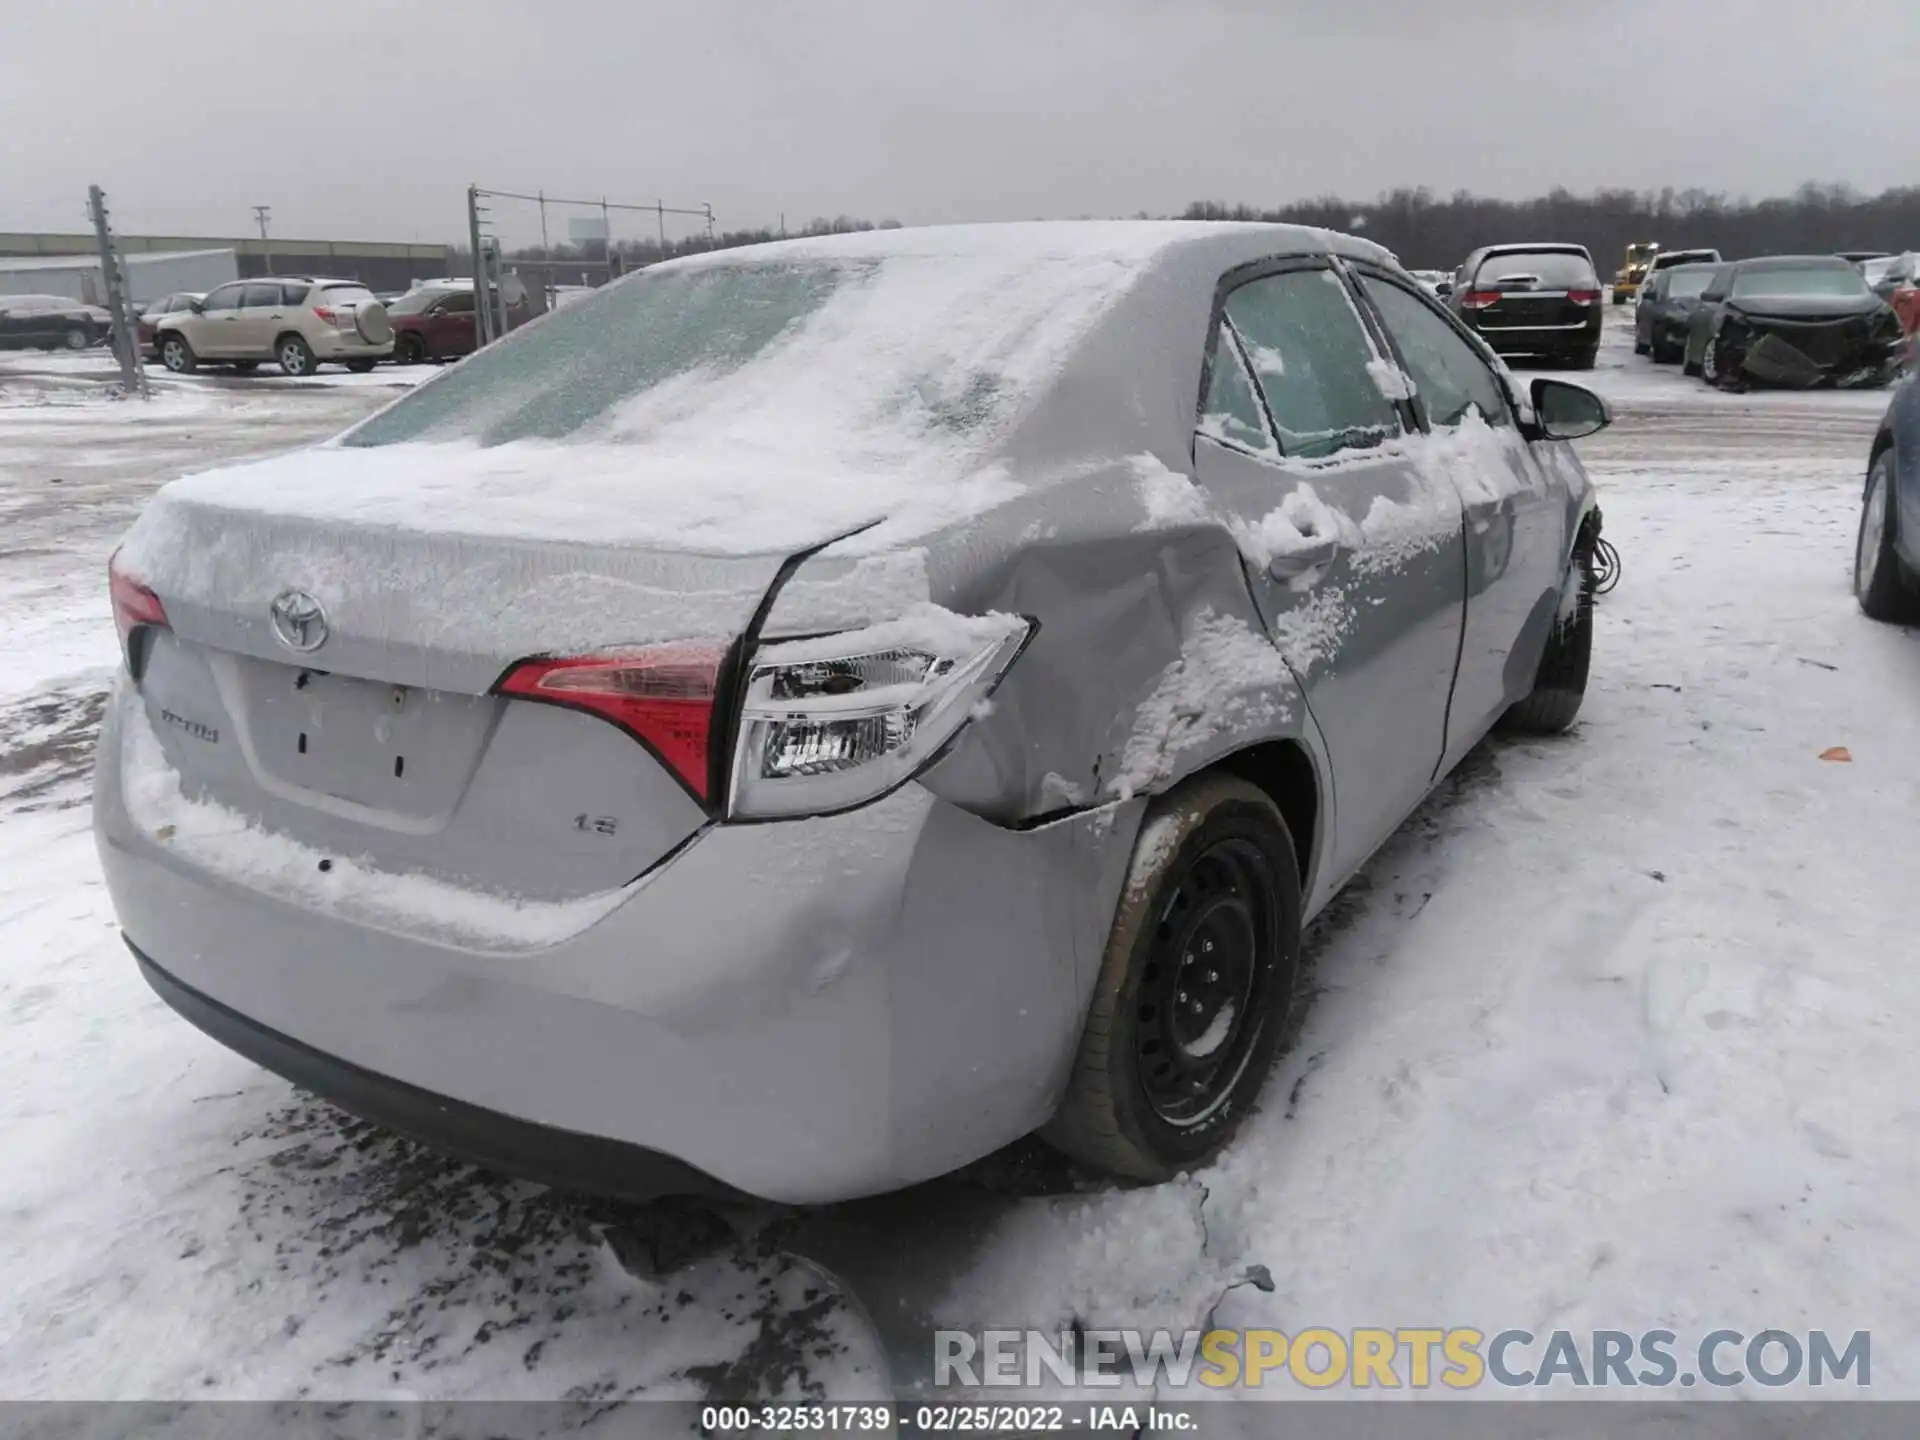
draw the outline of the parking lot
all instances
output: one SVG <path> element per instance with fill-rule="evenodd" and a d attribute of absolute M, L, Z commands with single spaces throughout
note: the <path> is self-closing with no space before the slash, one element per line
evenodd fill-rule
<path fill-rule="evenodd" d="M 1549 1329 L 1872 1329 L 1875 1394 L 1920 1397 L 1920 1112 L 1915 1105 L 1911 820 L 1920 796 L 1920 633 L 1864 620 L 1848 586 L 1865 457 L 1886 393 L 1723 394 L 1632 354 L 1629 312 L 1610 309 L 1595 386 L 1617 406 L 1614 428 L 1581 443 L 1625 577 L 1600 603 L 1593 677 L 1579 726 L 1559 740 L 1492 740 L 1471 755 L 1314 927 L 1311 1003 L 1256 1115 L 1219 1162 L 1180 1182 L 1129 1191 L 1090 1184 L 1024 1146 L 913 1192 L 805 1213 L 741 1210 L 721 1237 L 706 1212 L 587 1203 L 476 1173 L 343 1116 L 204 1039 L 149 994 L 118 939 L 88 833 L 89 749 L 117 653 L 103 576 L 115 539 L 160 482 L 195 467 L 296 445 L 340 429 L 431 371 L 160 378 L 150 403 L 103 399 L 111 363 L 99 357 L 0 356 L 0 949 L 0 1122 L 10 1142 L 0 1188 L 10 1394 L 150 1397 L 732 1395 L 816 1386 L 840 1399 L 924 1386 L 929 1329 L 1069 1325 L 1347 1327 L 1387 1322 Z"/>

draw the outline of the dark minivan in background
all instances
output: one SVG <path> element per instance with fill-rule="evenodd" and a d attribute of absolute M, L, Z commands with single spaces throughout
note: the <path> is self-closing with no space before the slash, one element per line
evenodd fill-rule
<path fill-rule="evenodd" d="M 1474 251 L 1461 266 L 1447 305 L 1501 356 L 1526 355 L 1592 369 L 1596 360 L 1602 325 L 1602 287 L 1589 251 L 1582 245 L 1564 243 L 1531 243 L 1487 246 Z"/>

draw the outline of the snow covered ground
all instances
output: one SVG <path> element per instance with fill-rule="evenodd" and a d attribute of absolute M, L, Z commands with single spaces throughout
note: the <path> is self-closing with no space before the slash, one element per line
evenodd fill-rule
<path fill-rule="evenodd" d="M 1723 396 L 1632 356 L 1617 314 L 1595 383 L 1619 405 L 1615 428 L 1583 444 L 1626 575 L 1601 605 L 1593 679 L 1580 727 L 1563 740 L 1496 740 L 1469 757 L 1315 928 L 1311 1005 L 1258 1113 L 1222 1160 L 1185 1183 L 1125 1191 L 1087 1185 L 1025 1147 L 913 1192 L 797 1216 L 736 1215 L 746 1238 L 716 1239 L 703 1212 L 590 1204 L 478 1174 L 340 1116 L 202 1038 L 149 995 L 117 939 L 87 831 L 88 752 L 114 650 L 103 568 L 116 537 L 157 482 L 206 459 L 290 445 L 340 427 L 392 393 L 382 384 L 292 386 L 206 379 L 168 384 L 151 408 L 103 403 L 51 363 L 0 361 L 0 1136 L 1 1395 L 8 1397 L 521 1397 L 736 1394 L 812 1385 L 849 1397 L 925 1383 L 931 1328 L 1272 1326 L 1676 1329 L 1873 1331 L 1873 1393 L 1920 1398 L 1920 1120 L 1912 819 L 1920 800 L 1920 635 L 1861 618 L 1847 585 L 1865 452 L 1884 394 Z"/>

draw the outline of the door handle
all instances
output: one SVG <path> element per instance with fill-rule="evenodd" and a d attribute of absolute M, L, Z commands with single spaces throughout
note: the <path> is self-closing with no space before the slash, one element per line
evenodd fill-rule
<path fill-rule="evenodd" d="M 1268 573 L 1273 579 L 1285 581 L 1299 578 L 1333 561 L 1340 554 L 1341 547 L 1338 539 L 1318 539 L 1312 545 L 1273 556 L 1268 563 Z"/>

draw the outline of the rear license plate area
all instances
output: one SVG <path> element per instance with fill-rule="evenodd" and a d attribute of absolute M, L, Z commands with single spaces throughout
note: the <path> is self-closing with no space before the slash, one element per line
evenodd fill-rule
<path fill-rule="evenodd" d="M 386 683 L 262 661 L 242 660 L 240 682 L 255 763 L 272 778 L 296 789 L 321 794 L 373 809 L 420 818 L 447 813 L 458 798 L 485 742 L 496 702 L 491 698 Z"/>

